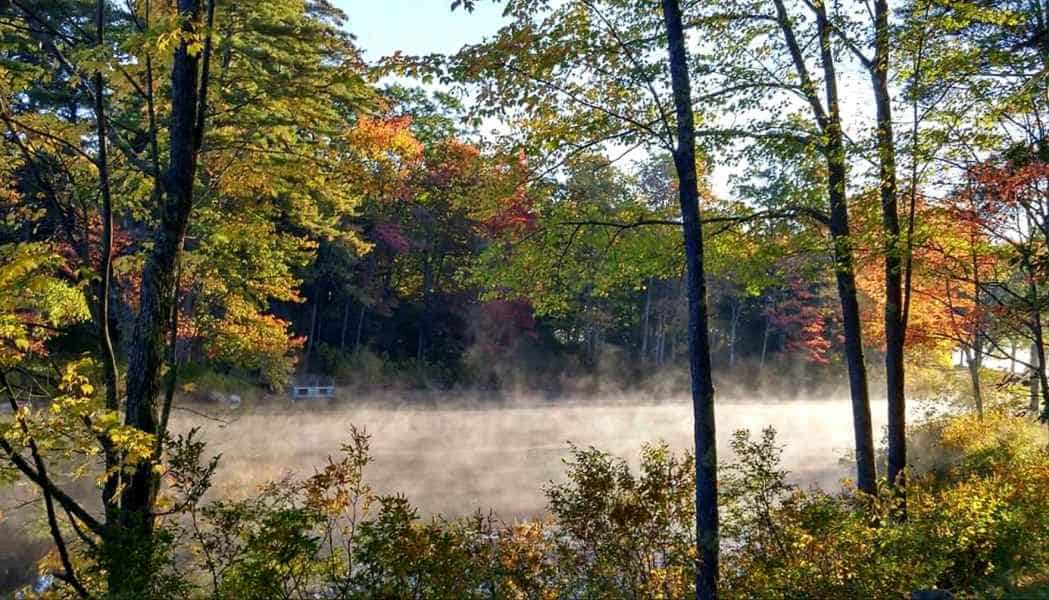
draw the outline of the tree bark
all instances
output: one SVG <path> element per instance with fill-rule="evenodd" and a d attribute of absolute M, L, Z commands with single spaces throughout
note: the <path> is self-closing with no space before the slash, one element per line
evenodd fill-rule
<path fill-rule="evenodd" d="M 679 198 L 682 216 L 685 253 L 688 281 L 688 321 L 689 357 L 692 386 L 696 456 L 696 498 L 698 566 L 696 577 L 696 599 L 711 600 L 717 598 L 719 573 L 719 520 L 717 500 L 717 469 L 714 391 L 711 374 L 703 247 L 703 234 L 700 221 L 698 179 L 696 167 L 695 136 L 688 58 L 682 23 L 681 9 L 678 0 L 662 0 L 663 15 L 667 31 L 669 60 L 677 125 L 677 142 L 673 157 L 679 180 Z"/>
<path fill-rule="evenodd" d="M 1025 251 L 1021 257 L 1021 269 L 1026 275 L 1028 283 L 1028 305 L 1031 311 L 1029 326 L 1031 330 L 1034 354 L 1031 358 L 1034 368 L 1033 376 L 1038 378 L 1038 388 L 1041 393 L 1041 410 L 1038 414 L 1040 420 L 1045 421 L 1049 415 L 1049 378 L 1047 380 L 1044 332 L 1044 327 L 1042 321 L 1042 311 L 1039 299 L 1039 291 L 1035 282 L 1035 267 L 1032 263 L 1032 257 L 1030 251 Z"/>
<path fill-rule="evenodd" d="M 731 321 L 729 343 L 729 366 L 734 368 L 736 359 L 736 353 L 737 335 L 738 323 L 741 309 L 739 300 L 737 297 L 733 302 L 731 313 Z"/>
<path fill-rule="evenodd" d="M 980 387 L 980 367 L 982 351 L 975 347 L 970 348 L 968 345 L 962 345 L 962 359 L 965 363 L 965 367 L 969 374 L 969 383 L 972 389 L 972 404 L 976 407 L 978 415 L 983 416 L 983 391 Z"/>
<path fill-rule="evenodd" d="M 1032 329 L 1035 354 L 1034 358 L 1035 371 L 1034 375 L 1038 380 L 1038 388 L 1041 392 L 1041 410 L 1037 413 L 1042 421 L 1046 420 L 1046 413 L 1049 412 L 1049 380 L 1047 380 L 1044 335 L 1044 328 L 1042 324 L 1040 312 L 1036 309 L 1033 320 Z"/>
<path fill-rule="evenodd" d="M 357 326 L 355 339 L 354 352 L 355 354 L 359 352 L 361 348 L 362 334 L 366 310 L 366 306 L 362 301 L 360 309 Z"/>
<path fill-rule="evenodd" d="M 969 373 L 974 403 L 977 414 L 982 418 L 983 414 L 983 402 L 980 378 L 980 374 L 982 359 L 982 350 L 974 347 L 971 353 L 967 347 L 964 351 L 967 364 L 967 369 Z"/>
<path fill-rule="evenodd" d="M 823 150 L 828 169 L 827 181 L 830 210 L 829 226 L 833 244 L 833 255 L 838 293 L 842 309 L 844 337 L 844 349 L 850 386 L 857 466 L 857 486 L 859 490 L 872 495 L 876 493 L 876 473 L 867 376 L 863 353 L 862 338 L 849 225 L 846 191 L 847 168 L 838 94 L 836 70 L 831 42 L 831 28 L 824 3 L 814 3 L 827 106 L 825 110 L 817 92 L 816 82 L 812 78 L 783 0 L 774 0 L 778 22 L 805 95 L 815 119 L 826 139 Z"/>
<path fill-rule="evenodd" d="M 648 360 L 649 321 L 652 295 L 652 279 L 651 277 L 646 280 L 646 286 L 645 299 L 640 333 L 641 337 L 641 347 L 640 351 L 642 364 L 647 364 Z"/>
<path fill-rule="evenodd" d="M 1031 368 L 1029 384 L 1030 388 L 1029 411 L 1037 418 L 1040 413 L 1039 407 L 1041 403 L 1040 398 L 1040 378 L 1037 372 L 1042 369 L 1038 362 L 1038 352 L 1035 343 L 1031 343 L 1029 362 L 1034 366 Z"/>
<path fill-rule="evenodd" d="M 108 126 L 104 100 L 104 83 L 101 71 L 96 71 L 94 78 L 94 104 L 98 150 L 97 163 L 100 196 L 102 201 L 101 213 L 102 229 L 100 255 L 97 314 L 100 346 L 103 368 L 103 376 L 106 389 L 105 403 L 107 410 L 115 411 L 119 409 L 119 399 L 117 362 L 111 335 L 110 303 L 112 274 L 112 255 L 114 222 L 108 160 Z M 107 475 L 103 484 L 102 499 L 104 510 L 110 519 L 115 518 L 116 504 L 116 492 L 119 486 L 119 475 L 114 471 L 120 461 L 110 439 L 104 435 L 99 437 L 103 451 Z M 96 41 L 99 48 L 104 44 L 105 22 L 105 1 L 99 0 L 96 6 Z"/>
<path fill-rule="evenodd" d="M 889 63 L 890 45 L 889 12 L 887 0 L 874 0 L 875 57 L 870 69 L 876 107 L 878 156 L 879 160 L 879 183 L 885 244 L 884 250 L 885 286 L 885 298 L 884 325 L 886 341 L 885 363 L 886 373 L 886 393 L 888 409 L 888 483 L 901 491 L 905 488 L 903 478 L 906 465 L 906 413 L 904 347 L 906 333 L 902 314 L 903 298 L 902 282 L 903 272 L 902 255 L 900 247 L 901 235 L 898 210 L 895 140 L 893 131 L 891 98 L 889 90 Z"/>
<path fill-rule="evenodd" d="M 424 258 L 423 266 L 422 297 L 423 306 L 419 321 L 416 363 L 417 367 L 421 372 L 428 349 L 431 326 L 432 311 L 433 277 L 432 254 L 428 252 Z"/>
<path fill-rule="evenodd" d="M 341 354 L 345 352 L 347 331 L 348 331 L 348 326 L 352 302 L 350 298 L 347 298 L 344 303 L 343 313 L 340 331 L 340 342 L 339 349 Z"/>
<path fill-rule="evenodd" d="M 320 291 L 317 286 L 314 286 L 315 295 L 311 304 L 310 317 L 310 322 L 306 348 L 304 353 L 303 368 L 303 372 L 310 373 L 310 363 L 315 345 L 317 326 L 318 309 L 321 301 Z"/>
<path fill-rule="evenodd" d="M 760 360 L 760 370 L 763 374 L 765 368 L 767 356 L 768 344 L 771 331 L 772 322 L 768 312 L 771 308 L 770 306 L 766 311 L 765 318 L 765 322 L 762 341 Z"/>
<path fill-rule="evenodd" d="M 193 204 L 193 192 L 198 154 L 203 134 L 204 109 L 207 92 L 207 58 L 210 53 L 210 35 L 203 54 L 189 50 L 201 12 L 201 0 L 178 0 L 178 11 L 184 18 L 182 25 L 183 35 L 174 55 L 171 84 L 170 155 L 168 169 L 162 180 L 164 202 L 159 211 L 159 225 L 154 235 L 153 246 L 143 269 L 138 312 L 129 344 L 125 424 L 149 435 L 159 435 L 157 407 L 167 339 L 172 334 L 170 317 L 175 301 L 176 264 L 182 248 Z M 117 524 L 109 524 L 109 541 L 114 547 L 108 550 L 109 592 L 112 597 L 134 597 L 150 582 L 152 564 L 150 558 L 154 525 L 153 507 L 160 481 L 148 461 L 142 461 L 125 482 Z M 214 1 L 208 4 L 208 25 L 213 21 Z"/>

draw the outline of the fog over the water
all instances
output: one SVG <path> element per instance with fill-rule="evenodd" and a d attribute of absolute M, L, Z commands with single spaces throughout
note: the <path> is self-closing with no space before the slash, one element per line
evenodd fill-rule
<path fill-rule="evenodd" d="M 182 411 L 172 419 L 175 433 L 199 425 L 212 453 L 223 454 L 214 492 L 228 496 L 253 495 L 260 483 L 291 473 L 308 476 L 346 441 L 351 423 L 370 432 L 373 462 L 366 471 L 366 478 L 381 493 L 403 492 L 425 515 L 437 512 L 453 517 L 491 508 L 503 519 L 532 516 L 544 511 L 543 485 L 562 478 L 570 443 L 603 449 L 635 462 L 642 443 L 664 440 L 677 449 L 692 448 L 691 404 L 685 396 L 661 401 L 621 396 L 610 400 L 581 399 L 573 402 L 518 399 L 511 403 L 471 403 L 452 408 L 406 403 L 359 403 L 346 398 L 332 407 L 304 403 L 253 410 L 246 407 L 222 416 L 233 421 L 226 425 Z M 853 477 L 853 466 L 841 460 L 853 444 L 851 409 L 847 395 L 817 400 L 750 400 L 719 398 L 717 412 L 720 459 L 731 460 L 728 444 L 732 431 L 746 427 L 755 432 L 773 425 L 784 448 L 783 463 L 796 483 L 834 489 L 842 478 Z M 872 403 L 875 438 L 879 438 L 886 419 L 884 402 Z"/>
<path fill-rule="evenodd" d="M 366 470 L 366 479 L 381 493 L 404 493 L 424 517 L 437 512 L 452 517 L 491 509 L 503 521 L 535 516 L 545 511 L 544 485 L 562 479 L 570 444 L 594 446 L 626 458 L 636 466 L 640 445 L 661 440 L 680 450 L 692 448 L 692 408 L 687 396 L 662 393 L 629 394 L 612 392 L 552 400 L 526 394 L 507 400 L 476 393 L 419 393 L 345 394 L 331 405 L 310 401 L 292 404 L 282 396 L 252 407 L 248 402 L 233 410 L 214 404 L 185 403 L 172 414 L 172 433 L 181 433 L 198 426 L 209 443 L 208 453 L 222 455 L 211 496 L 243 498 L 256 494 L 260 484 L 286 476 L 307 477 L 346 441 L 351 423 L 370 432 L 373 462 Z M 721 461 L 732 460 L 727 447 L 733 430 L 775 427 L 783 450 L 783 463 L 794 482 L 834 489 L 843 477 L 853 478 L 854 466 L 841 460 L 853 445 L 851 409 L 847 394 L 802 394 L 802 399 L 780 399 L 770 394 L 722 393 L 717 400 L 718 437 Z M 47 550 L 45 529 L 28 525 L 41 517 L 32 487 L 22 484 L 0 489 L 0 586 L 7 588 L 28 582 L 34 564 Z M 76 482 L 70 490 L 92 507 L 98 502 L 91 474 Z M 881 439 L 887 405 L 882 401 L 872 403 L 875 439 Z"/>

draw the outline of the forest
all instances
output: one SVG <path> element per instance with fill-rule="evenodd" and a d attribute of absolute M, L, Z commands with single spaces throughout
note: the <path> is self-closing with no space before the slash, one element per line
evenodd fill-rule
<path fill-rule="evenodd" d="M 0 0 L 0 593 L 14 598 L 145 599 L 848 599 L 1049 598 L 1049 2 L 1032 0 L 415 0 L 398 6 L 354 0 Z M 380 14 L 394 32 L 415 4 L 438 4 L 449 21 L 495 25 L 447 51 L 374 53 L 364 46 L 356 15 Z"/>

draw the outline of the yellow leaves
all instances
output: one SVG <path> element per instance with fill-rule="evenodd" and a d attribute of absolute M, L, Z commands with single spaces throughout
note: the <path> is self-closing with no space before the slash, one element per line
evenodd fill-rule
<path fill-rule="evenodd" d="M 63 374 L 59 386 L 60 395 L 52 399 L 47 408 L 35 410 L 27 406 L 22 406 L 2 435 L 13 445 L 26 446 L 32 439 L 40 452 L 63 457 L 73 477 L 80 477 L 94 469 L 94 461 L 87 460 L 100 454 L 99 439 L 107 439 L 121 460 L 116 469 L 126 471 L 142 463 L 153 460 L 156 444 L 156 436 L 123 424 L 121 414 L 105 408 L 95 386 L 84 373 L 96 367 L 90 360 L 79 360 L 69 364 Z M 106 477 L 104 472 L 100 477 L 100 482 Z"/>
<path fill-rule="evenodd" d="M 176 27 L 161 33 L 156 39 L 154 46 L 157 51 L 162 54 L 173 51 L 174 47 L 181 43 L 183 36 L 182 28 Z"/>
<path fill-rule="evenodd" d="M 88 317 L 86 301 L 81 290 L 54 275 L 61 265 L 61 259 L 49 245 L 42 243 L 0 244 L 0 366 L 12 367 L 30 354 L 44 352 L 43 342 L 54 333 L 52 328 L 81 321 Z"/>
<path fill-rule="evenodd" d="M 240 298 L 231 296 L 226 304 L 226 311 L 221 319 L 207 318 L 202 320 L 201 328 L 206 338 L 205 349 L 212 359 L 245 368 L 259 371 L 264 380 L 273 388 L 281 387 L 287 380 L 295 363 L 291 352 L 302 345 L 303 339 L 290 337 L 290 324 L 286 321 L 262 312 Z"/>
<path fill-rule="evenodd" d="M 144 432 L 134 427 L 120 425 L 106 430 L 106 435 L 116 448 L 122 451 L 125 467 L 136 466 L 141 463 L 152 459 L 154 452 L 156 440 L 156 436 Z M 156 464 L 151 467 L 155 470 L 161 468 L 162 473 L 162 465 Z"/>

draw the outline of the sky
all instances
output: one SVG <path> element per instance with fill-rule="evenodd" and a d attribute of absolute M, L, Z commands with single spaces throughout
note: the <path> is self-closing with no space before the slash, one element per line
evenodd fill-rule
<path fill-rule="evenodd" d="M 465 44 L 479 42 L 486 36 L 494 34 L 503 21 L 501 13 L 503 7 L 489 0 L 480 0 L 475 11 L 469 14 L 460 8 L 454 12 L 450 11 L 451 0 L 333 0 L 334 4 L 347 14 L 347 29 L 357 37 L 358 47 L 362 49 L 367 60 L 374 61 L 397 50 L 410 55 L 454 52 Z"/>
<path fill-rule="evenodd" d="M 346 28 L 357 38 L 357 45 L 367 61 L 372 62 L 398 51 L 408 55 L 423 55 L 431 53 L 453 53 L 466 44 L 476 43 L 494 34 L 505 21 L 502 15 L 502 4 L 489 0 L 478 0 L 474 13 L 468 13 L 460 8 L 453 12 L 450 8 L 452 0 L 332 0 L 347 16 Z M 711 174 L 711 184 L 718 195 L 727 195 L 729 190 L 728 177 L 732 170 L 716 165 Z M 495 124 L 488 124 L 482 130 L 488 131 Z"/>
<path fill-rule="evenodd" d="M 475 12 L 469 13 L 460 8 L 453 12 L 450 7 L 453 0 L 331 0 L 334 4 L 347 14 L 346 28 L 357 37 L 357 45 L 367 61 L 374 62 L 397 51 L 410 55 L 423 55 L 433 53 L 453 53 L 464 45 L 480 42 L 487 36 L 493 35 L 506 20 L 502 16 L 503 4 L 490 0 L 477 0 Z M 709 181 L 717 195 L 730 196 L 729 176 L 739 171 L 739 166 L 714 165 Z M 852 122 L 869 123 L 869 119 L 862 118 L 872 107 L 848 102 L 848 94 L 843 107 L 847 124 Z M 494 123 L 481 128 L 488 132 Z"/>

